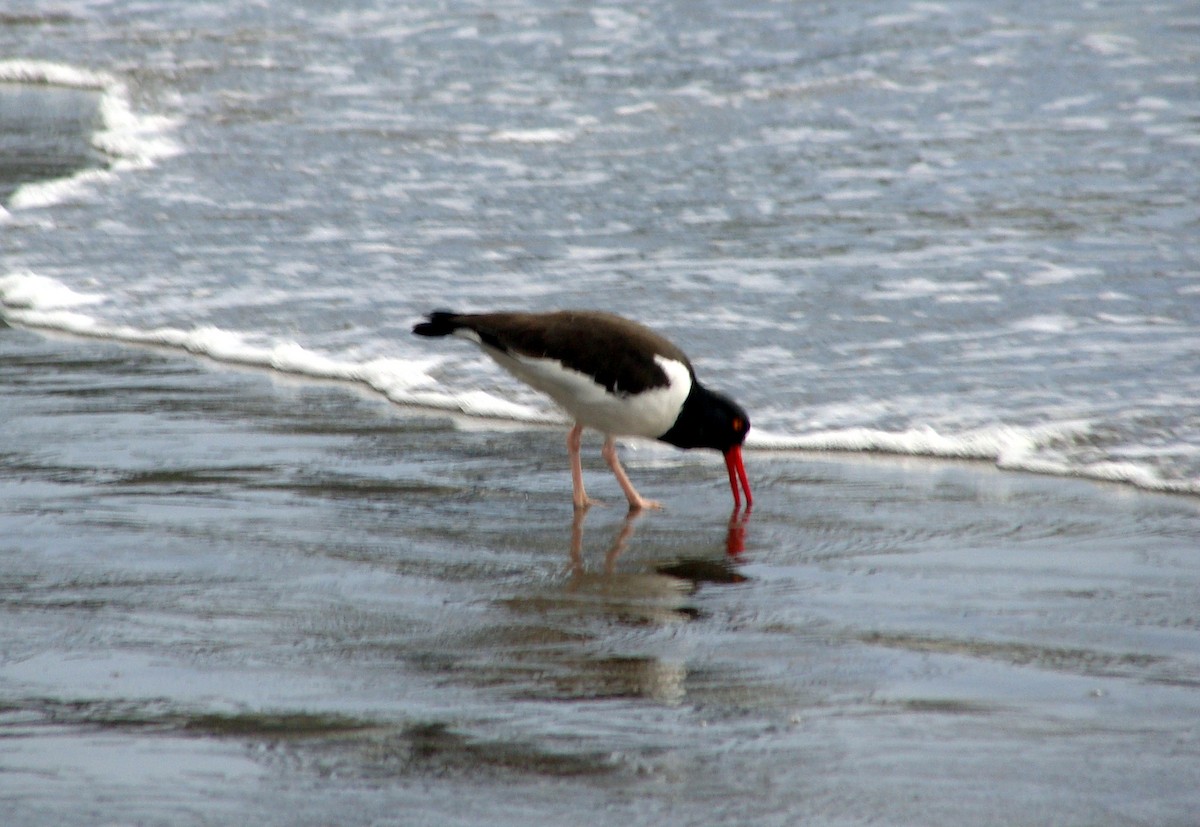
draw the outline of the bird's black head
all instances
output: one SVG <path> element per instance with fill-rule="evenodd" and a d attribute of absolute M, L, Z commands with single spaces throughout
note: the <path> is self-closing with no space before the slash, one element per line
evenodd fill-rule
<path fill-rule="evenodd" d="M 728 472 L 735 513 L 741 508 L 741 492 L 744 492 L 747 511 L 752 507 L 753 500 L 750 486 L 743 463 L 741 447 L 745 440 L 750 427 L 749 417 L 742 408 L 726 396 L 708 390 L 693 381 L 693 385 L 674 425 L 658 439 L 684 449 L 699 448 L 715 449 L 723 453 Z"/>
<path fill-rule="evenodd" d="M 684 449 L 703 448 L 718 450 L 724 453 L 743 444 L 750 427 L 749 417 L 737 403 L 722 394 L 710 391 L 694 381 L 691 390 L 672 428 L 659 437 L 660 440 Z"/>

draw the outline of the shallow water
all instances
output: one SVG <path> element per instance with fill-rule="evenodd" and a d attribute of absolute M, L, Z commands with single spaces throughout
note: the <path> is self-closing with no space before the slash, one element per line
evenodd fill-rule
<path fill-rule="evenodd" d="M 106 163 L 88 140 L 99 119 L 97 93 L 57 86 L 31 86 L 24 84 L 0 83 L 0 204 L 5 203 L 22 186 L 43 181 L 65 178 L 90 167 L 99 168 Z"/>
<path fill-rule="evenodd" d="M 0 580 L 1 807 L 7 824 L 104 823 L 559 823 L 591 811 L 604 823 L 706 823 L 1081 824 L 1189 824 L 1200 800 L 1200 660 L 1196 657 L 1200 508 L 1193 498 L 1140 493 L 1124 487 L 1000 472 L 984 464 L 759 454 L 751 462 L 759 503 L 749 519 L 729 524 L 723 466 L 707 461 L 684 469 L 630 456 L 631 473 L 669 509 L 627 523 L 621 508 L 595 508 L 573 526 L 560 432 L 551 428 L 465 429 L 437 416 L 406 415 L 349 386 L 300 384 L 259 372 L 237 372 L 163 352 L 38 335 L 0 328 L 6 446 L 0 457 L 3 574 Z M 588 458 L 594 494 L 621 499 L 597 457 Z"/>

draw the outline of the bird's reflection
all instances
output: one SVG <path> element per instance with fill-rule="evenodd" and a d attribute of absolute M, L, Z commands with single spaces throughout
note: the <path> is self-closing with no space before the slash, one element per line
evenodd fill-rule
<path fill-rule="evenodd" d="M 604 573 L 609 576 L 613 573 L 617 559 L 625 549 L 634 532 L 635 523 L 645 511 L 641 510 L 630 510 L 604 556 Z M 571 573 L 575 576 L 581 576 L 584 572 L 583 546 L 584 526 L 587 515 L 591 511 L 590 506 L 574 509 L 569 553 Z"/>
<path fill-rule="evenodd" d="M 680 559 L 654 566 L 653 573 L 689 582 L 693 590 L 701 583 L 735 583 L 745 581 L 745 577 L 738 573 L 735 564 L 744 551 L 746 527 L 750 512 L 739 513 L 736 509 L 729 519 L 725 541 L 725 559 L 702 557 Z M 634 534 L 636 522 L 645 511 L 636 510 L 628 513 L 605 553 L 602 568 L 603 576 L 610 578 L 616 576 L 617 559 L 624 553 Z M 587 576 L 583 547 L 584 543 L 584 525 L 589 508 L 575 509 L 572 525 L 569 555 L 572 580 L 569 591 L 577 585 L 576 581 Z"/>
<path fill-rule="evenodd" d="M 625 517 L 605 553 L 599 571 L 591 571 L 585 560 L 584 548 L 584 525 L 589 509 L 575 509 L 572 525 L 569 555 L 569 579 L 564 590 L 578 610 L 600 612 L 628 623 L 657 625 L 688 620 L 696 613 L 686 605 L 686 598 L 693 590 L 687 581 L 654 571 L 617 571 L 617 561 L 626 550 L 642 511 L 632 511 Z"/>
<path fill-rule="evenodd" d="M 735 507 L 729 519 L 726 540 L 726 553 L 731 558 L 739 558 L 744 552 L 746 527 L 749 520 L 751 511 L 749 507 L 743 512 L 739 513 L 739 510 Z"/>
<path fill-rule="evenodd" d="M 719 542 L 710 544 L 710 551 L 653 562 L 631 553 L 642 512 L 626 515 L 599 556 L 596 543 L 589 554 L 584 533 L 589 509 L 578 509 L 572 521 L 565 582 L 543 583 L 501 602 L 520 621 L 491 627 L 478 641 L 479 650 L 488 652 L 486 676 L 476 663 L 475 678 L 511 684 L 519 694 L 560 699 L 638 697 L 668 704 L 680 703 L 688 694 L 692 673 L 687 658 L 666 640 L 614 632 L 614 626 L 656 629 L 693 622 L 705 617 L 695 598 L 701 584 L 727 584 L 745 581 L 733 556 L 721 552 Z M 743 518 L 731 521 L 728 536 L 742 538 L 746 523 Z"/>

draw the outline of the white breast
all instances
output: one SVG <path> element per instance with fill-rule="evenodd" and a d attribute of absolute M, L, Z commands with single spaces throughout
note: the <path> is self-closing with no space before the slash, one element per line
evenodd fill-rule
<path fill-rule="evenodd" d="M 499 352 L 485 346 L 484 350 L 501 366 L 534 388 L 547 394 L 578 422 L 610 435 L 658 438 L 672 427 L 691 389 L 691 377 L 687 366 L 680 362 L 657 355 L 653 357 L 668 376 L 668 386 L 631 394 L 611 393 L 587 374 L 567 368 L 555 359 L 526 357 Z"/>

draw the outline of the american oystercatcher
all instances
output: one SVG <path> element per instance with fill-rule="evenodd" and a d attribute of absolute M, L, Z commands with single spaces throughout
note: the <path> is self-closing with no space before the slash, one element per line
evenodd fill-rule
<path fill-rule="evenodd" d="M 745 494 L 747 512 L 753 502 L 740 450 L 750 426 L 748 415 L 733 401 L 700 385 L 686 355 L 676 345 L 644 326 L 613 314 L 595 311 L 463 314 L 437 310 L 412 329 L 415 334 L 430 337 L 455 335 L 472 341 L 501 366 L 537 390 L 546 393 L 575 419 L 567 439 L 572 474 L 574 506 L 581 509 L 591 504 L 584 487 L 580 451 L 583 428 L 591 427 L 606 435 L 601 453 L 628 499 L 631 511 L 662 506 L 642 497 L 633 486 L 620 463 L 614 439 L 620 435 L 653 438 L 684 449 L 707 448 L 724 453 L 736 513 L 741 505 L 739 485 Z"/>

